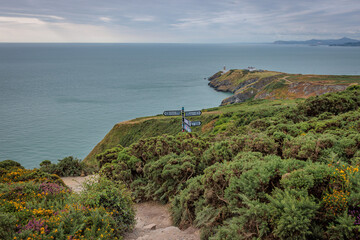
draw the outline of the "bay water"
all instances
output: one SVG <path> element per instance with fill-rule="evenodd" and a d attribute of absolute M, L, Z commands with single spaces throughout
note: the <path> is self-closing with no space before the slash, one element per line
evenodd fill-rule
<path fill-rule="evenodd" d="M 160 114 L 165 110 L 175 110 L 183 107 L 187 110 L 196 110 L 218 106 L 230 94 L 217 92 L 208 86 L 206 78 L 223 68 L 232 69 L 244 68 L 251 66 L 262 69 L 291 73 L 314 74 L 360 75 L 360 48 L 352 47 L 342 47 L 258 44 L 19 44 L 1 43 L 0 48 L 0 160 L 11 159 L 19 162 L 26 168 L 39 167 L 39 163 L 46 159 L 54 162 L 70 155 L 83 159 L 116 123 L 138 117 Z"/>

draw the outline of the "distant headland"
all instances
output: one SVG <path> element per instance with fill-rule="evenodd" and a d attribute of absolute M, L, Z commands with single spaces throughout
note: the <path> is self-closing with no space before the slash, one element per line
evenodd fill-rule
<path fill-rule="evenodd" d="M 245 69 L 232 69 L 228 71 L 224 70 L 216 73 L 212 76 L 208 78 L 209 82 L 208 85 L 219 91 L 235 93 L 233 95 L 223 100 L 221 105 L 226 105 L 234 103 L 243 102 L 250 99 L 285 99 L 306 98 L 331 92 L 335 92 L 344 90 L 351 85 L 358 85 L 360 82 L 360 76 L 342 75 L 313 75 L 291 74 L 281 72 L 264 70 L 259 70 L 254 67 L 249 67 Z"/>
<path fill-rule="evenodd" d="M 278 40 L 280 41 L 275 41 L 274 44 L 301 44 L 313 46 L 321 45 L 336 46 L 360 46 L 360 40 L 353 39 L 345 37 L 338 39 L 325 39 L 327 40 L 314 39 L 303 41 L 286 41 Z"/>

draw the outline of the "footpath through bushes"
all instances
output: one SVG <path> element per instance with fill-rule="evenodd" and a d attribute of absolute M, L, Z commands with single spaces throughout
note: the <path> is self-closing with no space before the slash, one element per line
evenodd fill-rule
<path fill-rule="evenodd" d="M 268 101 L 254 101 L 232 106 L 232 110 L 218 116 L 211 133 L 203 134 L 181 133 L 175 136 L 164 135 L 140 140 L 125 148 L 120 146 L 105 151 L 96 156 L 101 175 L 109 180 L 122 182 L 130 189 L 136 201 L 158 200 L 164 203 L 171 202 L 171 213 L 175 224 L 182 228 L 192 225 L 201 228 L 203 239 L 357 239 L 360 235 L 360 175 L 359 171 L 360 159 L 360 87 L 352 87 L 344 92 L 329 94 L 308 99 L 292 106 L 279 106 L 275 104 L 264 111 L 260 106 Z M 245 105 L 249 108 L 246 113 L 236 111 L 236 107 Z"/>
<path fill-rule="evenodd" d="M 86 184 L 83 192 L 78 194 L 71 192 L 57 175 L 47 173 L 37 169 L 31 170 L 24 169 L 19 163 L 9 160 L 0 162 L 0 239 L 122 239 L 122 234 L 126 231 L 131 230 L 135 222 L 134 217 L 135 213 L 132 207 L 132 199 L 129 192 L 124 185 L 117 184 L 104 178 L 94 180 L 90 183 Z"/>

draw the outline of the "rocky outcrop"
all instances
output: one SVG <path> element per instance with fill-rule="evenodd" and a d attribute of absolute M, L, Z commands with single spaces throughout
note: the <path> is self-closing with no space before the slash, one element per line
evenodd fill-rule
<path fill-rule="evenodd" d="M 235 93 L 234 95 L 230 97 L 223 100 L 221 104 L 222 105 L 227 105 L 227 104 L 243 102 L 247 100 L 255 97 L 265 86 L 274 81 L 277 77 L 268 77 L 270 78 L 254 79 L 250 79 L 240 84 L 239 83 L 239 88 Z"/>
<path fill-rule="evenodd" d="M 223 71 L 220 71 L 216 73 L 212 76 L 207 79 L 210 81 L 214 80 L 220 77 L 223 73 Z"/>

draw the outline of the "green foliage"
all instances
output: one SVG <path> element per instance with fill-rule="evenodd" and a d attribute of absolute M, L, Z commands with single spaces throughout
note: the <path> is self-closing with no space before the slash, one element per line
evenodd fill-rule
<path fill-rule="evenodd" d="M 335 222 L 331 223 L 327 230 L 327 233 L 328 239 L 339 240 L 353 239 L 357 239 L 360 233 L 360 226 L 358 225 L 354 225 L 355 219 L 355 218 L 347 214 L 346 210 L 343 215 L 337 217 Z"/>
<path fill-rule="evenodd" d="M 274 228 L 273 234 L 281 239 L 302 239 L 306 240 L 307 236 L 311 234 L 310 228 L 315 216 L 316 210 L 320 207 L 316 202 L 303 191 L 288 190 L 284 190 L 276 189 L 272 195 L 272 196 L 267 195 L 270 202 L 267 206 L 271 221 Z"/>
<path fill-rule="evenodd" d="M 98 165 L 99 169 L 101 169 L 101 167 L 107 163 L 111 163 L 113 161 L 117 160 L 118 156 L 118 154 L 122 149 L 123 151 L 123 147 L 119 146 L 120 147 L 115 147 L 107 150 L 97 155 L 96 154 L 96 158 Z"/>
<path fill-rule="evenodd" d="M 357 109 L 360 104 L 360 89 L 357 87 L 352 87 L 345 91 L 339 93 L 333 94 L 326 94 L 319 96 L 308 98 L 304 103 L 299 106 L 299 110 L 304 112 L 308 116 L 317 116 L 325 112 L 328 112 L 334 114 L 338 114 L 346 112 Z"/>
<path fill-rule="evenodd" d="M 229 142 L 225 141 L 221 141 L 223 142 L 217 142 L 212 146 L 204 152 L 203 157 L 203 162 L 206 166 L 210 166 L 214 164 L 214 163 L 227 161 L 231 159 L 233 155 L 229 145 Z"/>
<path fill-rule="evenodd" d="M 131 171 L 124 162 L 119 162 L 121 163 L 106 163 L 101 169 L 99 173 L 100 175 L 110 180 L 115 181 L 119 181 L 123 182 L 130 183 L 132 179 Z"/>
<path fill-rule="evenodd" d="M 48 160 L 44 160 L 44 161 L 40 163 L 40 169 L 43 173 L 44 172 L 52 174 L 55 174 L 62 177 L 73 176 L 79 176 L 83 174 L 87 174 L 95 172 L 95 168 L 86 164 L 79 159 L 72 157 L 74 156 L 69 156 L 57 161 L 59 162 L 56 164 L 50 163 L 52 162 Z"/>
<path fill-rule="evenodd" d="M 185 182 L 195 174 L 196 170 L 196 160 L 192 157 L 185 154 L 176 155 L 174 153 L 160 158 L 159 160 L 150 162 L 146 164 L 144 170 L 145 176 L 149 181 L 147 187 L 147 193 L 149 197 L 155 200 L 159 200 L 163 202 L 167 202 L 171 197 L 175 195 L 185 186 Z"/>
<path fill-rule="evenodd" d="M 0 212 L 0 238 L 3 239 L 12 239 L 12 237 L 16 229 L 16 217 L 11 213 L 4 212 Z"/>
<path fill-rule="evenodd" d="M 132 201 L 131 194 L 126 188 L 124 184 L 114 182 L 110 180 L 103 178 L 99 178 L 101 179 L 91 181 L 84 184 L 84 191 L 79 195 L 75 198 L 76 202 L 77 202 L 89 207 L 96 208 L 103 207 L 109 212 L 110 212 L 116 223 L 116 228 L 119 233 L 123 233 L 133 228 L 135 222 L 134 217 L 135 217 L 135 213 L 132 207 L 133 203 Z"/>
<path fill-rule="evenodd" d="M 201 209 L 203 200 L 204 188 L 201 182 L 201 175 L 190 179 L 186 183 L 187 187 L 174 197 L 174 200 L 172 201 L 171 210 L 172 217 L 174 224 L 182 228 L 192 225 L 196 217 L 196 215 Z"/>
<path fill-rule="evenodd" d="M 5 161 L 1 161 L 0 164 L 0 168 L 3 168 L 7 170 L 11 170 L 10 169 L 15 167 L 16 168 L 23 168 L 20 163 L 17 162 L 12 160 L 3 160 Z"/>

